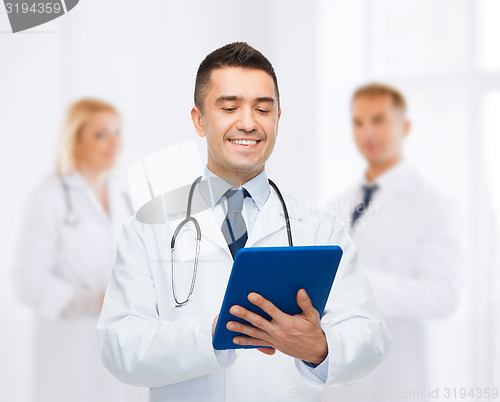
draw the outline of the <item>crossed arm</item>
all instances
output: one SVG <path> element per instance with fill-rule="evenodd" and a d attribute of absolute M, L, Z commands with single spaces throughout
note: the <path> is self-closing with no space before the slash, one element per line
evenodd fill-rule
<path fill-rule="evenodd" d="M 244 319 L 252 325 L 248 325 L 233 321 L 227 322 L 227 328 L 232 331 L 241 333 L 248 336 L 235 336 L 232 341 L 239 345 L 263 346 L 257 350 L 272 356 L 276 350 L 288 355 L 316 365 L 322 363 L 328 354 L 328 347 L 326 337 L 321 327 L 319 313 L 313 306 L 305 290 L 301 289 L 297 294 L 297 302 L 303 313 L 292 316 L 287 314 L 277 308 L 273 303 L 256 293 L 249 293 L 248 298 L 251 303 L 259 307 L 271 317 L 270 321 L 240 306 L 232 306 L 230 311 L 234 316 Z M 217 322 L 218 316 L 214 320 L 212 328 L 212 337 Z"/>

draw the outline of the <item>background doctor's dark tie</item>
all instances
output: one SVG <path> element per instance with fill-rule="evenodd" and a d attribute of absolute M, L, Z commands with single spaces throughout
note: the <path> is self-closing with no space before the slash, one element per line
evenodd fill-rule
<path fill-rule="evenodd" d="M 234 260 L 235 253 L 245 245 L 248 238 L 246 225 L 241 213 L 245 196 L 249 196 L 249 194 L 245 189 L 239 188 L 241 189 L 234 189 L 228 190 L 225 194 L 227 202 L 228 213 L 222 225 L 222 231 Z"/>
<path fill-rule="evenodd" d="M 355 208 L 352 215 L 351 226 L 353 228 L 354 228 L 357 221 L 366 210 L 368 207 L 371 201 L 373 193 L 378 189 L 378 185 L 368 186 L 362 186 L 364 193 L 363 201 Z"/>

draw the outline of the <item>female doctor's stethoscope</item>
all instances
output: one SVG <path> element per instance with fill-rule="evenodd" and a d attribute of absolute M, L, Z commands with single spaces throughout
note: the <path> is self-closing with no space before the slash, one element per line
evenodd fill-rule
<path fill-rule="evenodd" d="M 189 300 L 193 292 L 195 284 L 198 264 L 198 259 L 200 251 L 201 231 L 198 221 L 191 214 L 191 206 L 194 189 L 201 179 L 201 175 L 192 183 L 189 194 L 188 199 L 186 217 L 177 227 L 171 239 L 171 266 L 172 288 L 173 296 L 177 307 L 185 305 Z M 177 298 L 175 288 L 175 241 L 181 228 L 188 222 L 192 222 L 196 229 L 196 247 L 192 280 L 189 292 L 187 298 L 183 301 L 179 301 Z M 268 179 L 269 183 L 275 191 L 282 205 L 285 219 L 288 241 L 289 246 L 293 246 L 290 223 L 288 214 L 285 202 L 278 188 L 275 183 Z"/>
<path fill-rule="evenodd" d="M 79 224 L 79 220 L 74 210 L 73 204 L 71 200 L 69 187 L 67 181 L 63 176 L 59 176 L 59 177 L 63 190 L 65 202 L 66 212 L 64 219 L 64 224 L 70 226 L 76 226 Z M 123 196 L 128 207 L 131 212 L 133 211 L 133 207 L 130 199 L 126 193 L 123 193 Z"/>
<path fill-rule="evenodd" d="M 78 219 L 74 211 L 73 206 L 69 193 L 69 188 L 67 183 L 65 179 L 61 176 L 60 177 L 60 181 L 63 189 L 65 201 L 66 209 L 66 214 L 64 218 L 64 223 L 67 225 L 72 226 L 76 226 L 78 223 Z"/>

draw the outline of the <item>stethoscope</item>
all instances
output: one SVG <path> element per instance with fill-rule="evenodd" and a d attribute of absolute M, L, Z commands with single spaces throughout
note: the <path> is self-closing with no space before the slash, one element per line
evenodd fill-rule
<path fill-rule="evenodd" d="M 74 227 L 78 226 L 79 222 L 78 216 L 76 214 L 74 210 L 73 204 L 71 200 L 69 187 L 66 180 L 63 176 L 59 176 L 60 181 L 63 189 L 64 196 L 66 209 L 66 213 L 63 221 L 65 225 Z M 133 211 L 132 203 L 129 197 L 126 193 L 123 193 L 123 196 L 128 207 L 130 211 Z"/>
<path fill-rule="evenodd" d="M 175 302 L 175 307 L 180 307 L 186 304 L 193 293 L 196 279 L 200 249 L 201 235 L 201 230 L 198 221 L 191 214 L 192 199 L 194 190 L 196 186 L 200 181 L 202 177 L 200 176 L 192 183 L 188 197 L 186 217 L 177 227 L 173 234 L 171 241 L 171 272 L 173 297 Z M 183 301 L 179 301 L 176 294 L 175 285 L 175 241 L 179 232 L 183 226 L 189 222 L 193 223 L 196 229 L 195 254 L 193 273 L 190 289 L 187 298 Z M 275 191 L 281 203 L 283 210 L 285 219 L 288 241 L 289 246 L 293 246 L 289 217 L 284 200 L 278 188 L 274 182 L 268 179 L 268 182 Z"/>
<path fill-rule="evenodd" d="M 63 188 L 63 189 L 66 208 L 66 214 L 64 218 L 64 224 L 68 225 L 69 226 L 77 226 L 78 224 L 78 218 L 75 213 L 74 210 L 69 193 L 69 188 L 67 183 L 65 179 L 61 176 L 60 177 L 61 184 Z"/>

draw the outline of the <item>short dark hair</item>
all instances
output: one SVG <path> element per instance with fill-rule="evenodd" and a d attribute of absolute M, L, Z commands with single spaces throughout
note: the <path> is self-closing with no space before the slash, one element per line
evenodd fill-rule
<path fill-rule="evenodd" d="M 403 115 L 405 115 L 407 111 L 407 103 L 405 98 L 403 94 L 397 89 L 389 85 L 382 83 L 370 83 L 360 87 L 356 89 L 352 97 L 351 104 L 359 97 L 364 96 L 372 97 L 377 96 L 388 96 L 392 99 L 394 106 L 402 111 Z"/>
<path fill-rule="evenodd" d="M 195 105 L 201 110 L 209 83 L 210 75 L 213 70 L 228 67 L 238 67 L 261 70 L 269 74 L 273 78 L 279 108 L 279 94 L 277 78 L 273 67 L 269 60 L 259 51 L 244 42 L 236 42 L 224 46 L 207 55 L 200 65 L 197 72 L 195 85 L 194 100 Z"/>

